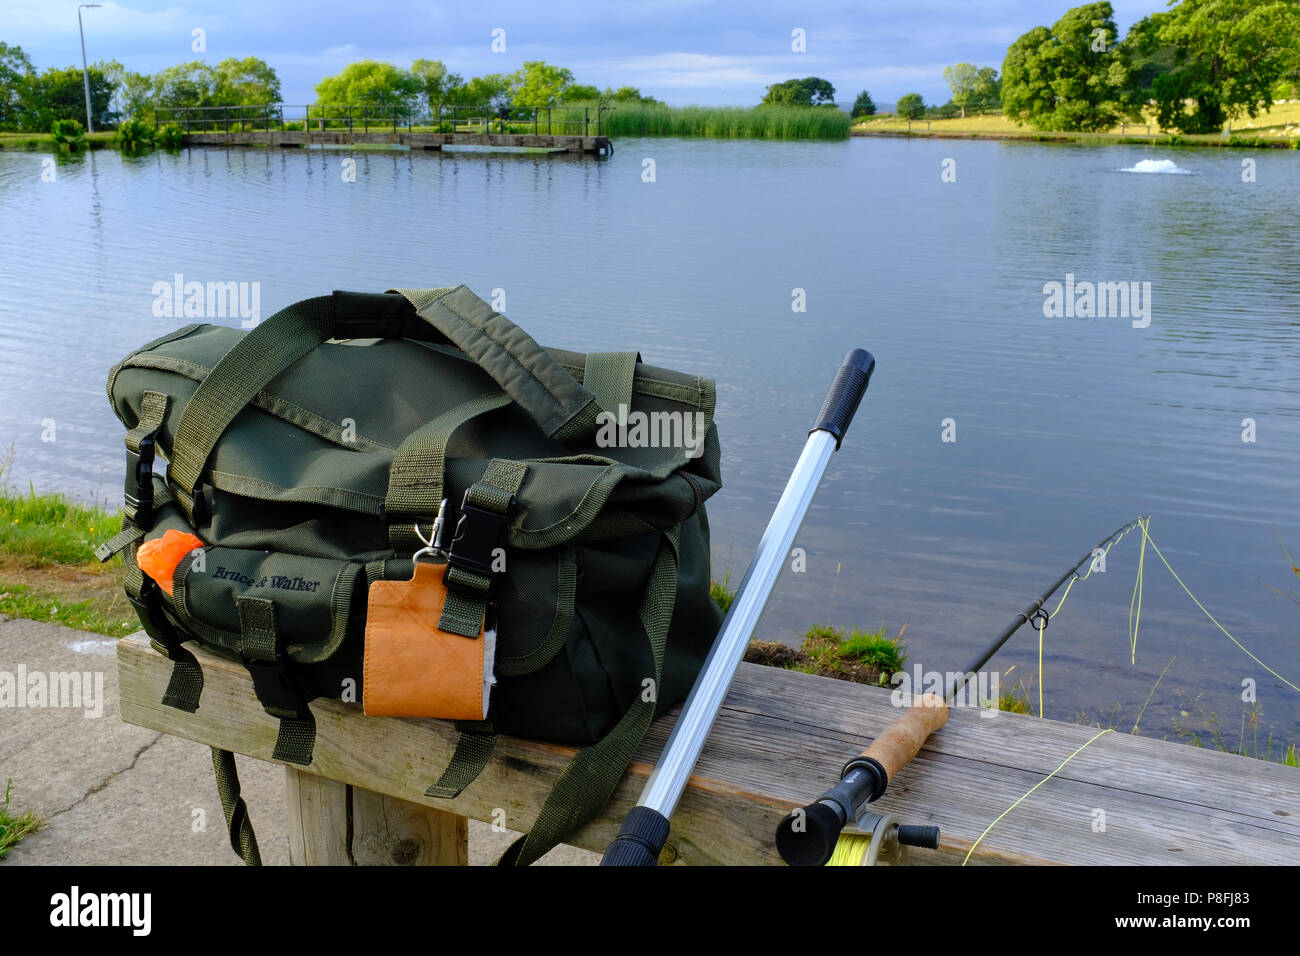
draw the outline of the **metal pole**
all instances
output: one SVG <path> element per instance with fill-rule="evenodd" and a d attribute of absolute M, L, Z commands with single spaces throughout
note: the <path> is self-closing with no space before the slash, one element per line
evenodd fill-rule
<path fill-rule="evenodd" d="M 761 614 L 765 608 L 775 582 L 838 442 L 833 434 L 818 430 L 811 434 L 771 518 L 715 642 L 667 742 L 662 757 L 653 770 L 638 801 L 639 806 L 651 807 L 666 817 L 671 816 L 691 774 Z"/>
<path fill-rule="evenodd" d="M 83 81 L 85 97 L 87 124 L 87 133 L 94 133 L 93 124 L 90 89 L 88 75 L 88 68 L 84 38 L 84 28 L 82 23 L 81 10 L 85 8 L 99 8 L 101 4 L 80 4 L 77 10 L 83 60 Z"/>
<path fill-rule="evenodd" d="M 775 582 L 827 466 L 859 406 L 874 367 L 874 359 L 863 349 L 850 351 L 834 381 L 798 461 L 764 533 L 735 598 L 665 746 L 633 810 L 628 815 L 617 838 L 606 851 L 601 865 L 653 866 L 669 835 L 669 820 L 685 788 Z"/>

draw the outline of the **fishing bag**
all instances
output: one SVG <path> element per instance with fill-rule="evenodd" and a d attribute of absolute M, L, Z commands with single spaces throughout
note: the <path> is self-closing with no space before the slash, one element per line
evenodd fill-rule
<path fill-rule="evenodd" d="M 652 720 L 687 692 L 717 632 L 722 616 L 709 594 L 710 548 L 704 502 L 721 487 L 713 381 L 644 364 L 636 352 L 585 354 L 545 348 L 464 287 L 374 294 L 339 292 L 293 304 L 249 331 L 208 324 L 187 325 L 133 352 L 111 370 L 106 388 L 114 411 L 127 428 L 124 530 L 96 550 L 100 560 L 124 554 L 126 591 L 154 647 L 174 663 L 164 703 L 191 712 L 201 706 L 202 672 L 187 642 L 243 662 L 263 709 L 279 721 L 273 759 L 309 765 L 317 732 L 309 701 L 330 698 L 369 704 L 368 611 L 383 587 L 413 588 L 427 579 L 441 589 L 435 613 L 414 616 L 444 641 L 496 643 L 448 645 L 484 658 L 485 714 L 462 715 L 454 757 L 425 795 L 454 799 L 487 764 L 497 732 L 583 746 L 542 807 L 531 831 L 512 846 L 502 862 L 528 864 L 600 812 Z M 213 749 L 213 760 L 233 846 L 249 864 L 259 861 L 229 752 Z M 400 630 L 386 634 L 389 650 L 429 653 Z M 175 553 L 162 572 L 150 568 L 169 548 Z M 439 539 L 429 530 L 443 513 Z"/>

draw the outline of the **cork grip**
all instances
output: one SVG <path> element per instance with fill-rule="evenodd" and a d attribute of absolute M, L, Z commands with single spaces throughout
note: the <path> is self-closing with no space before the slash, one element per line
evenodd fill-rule
<path fill-rule="evenodd" d="M 875 760 L 883 766 L 889 778 L 893 778 L 919 751 L 931 733 L 935 732 L 945 724 L 948 716 L 947 703 L 935 694 L 925 694 L 915 700 L 907 714 L 893 722 L 861 755 Z"/>

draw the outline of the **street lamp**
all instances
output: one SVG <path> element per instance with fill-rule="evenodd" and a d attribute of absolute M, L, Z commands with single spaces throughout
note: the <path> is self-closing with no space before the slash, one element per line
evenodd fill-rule
<path fill-rule="evenodd" d="M 80 4 L 77 9 L 83 59 L 83 79 L 86 105 L 87 127 L 87 133 L 94 133 L 93 127 L 91 101 L 84 37 L 84 28 L 82 24 L 81 9 L 86 8 L 99 8 L 101 4 Z"/>

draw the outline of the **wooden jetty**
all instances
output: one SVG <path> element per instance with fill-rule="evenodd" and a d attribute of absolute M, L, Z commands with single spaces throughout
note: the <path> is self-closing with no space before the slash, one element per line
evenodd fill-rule
<path fill-rule="evenodd" d="M 971 864 L 1300 864 L 1300 772 L 1283 765 L 1117 732 L 1100 737 L 998 823 L 976 848 Z M 330 700 L 311 704 L 318 728 L 313 763 L 307 768 L 287 767 L 294 863 L 349 860 L 339 840 L 359 840 L 357 806 L 384 808 L 366 816 L 365 846 L 401 846 L 402 853 L 368 852 L 368 860 L 463 865 L 467 817 L 496 823 L 502 808 L 512 829 L 526 829 L 574 750 L 560 745 L 503 737 L 483 774 L 454 801 L 423 796 L 449 760 L 458 735 L 449 722 L 365 717 L 359 706 Z M 663 862 L 744 865 L 779 863 L 772 836 L 785 813 L 812 800 L 837 779 L 840 767 L 899 715 L 887 690 L 751 664 L 743 664 L 679 807 Z M 911 764 L 897 776 L 874 809 L 898 814 L 903 823 L 939 825 L 943 834 L 939 851 L 911 850 L 911 864 L 959 864 L 989 824 L 1099 731 L 1093 728 L 1003 712 L 991 717 L 960 707 Z M 278 726 L 257 703 L 248 673 L 240 664 L 194 648 L 205 677 L 201 706 L 193 715 L 160 704 L 172 668 L 140 632 L 117 643 L 122 716 L 126 721 L 268 761 Z M 639 794 L 676 716 L 658 719 L 604 813 L 567 842 L 591 850 L 604 850 Z M 346 829 L 329 823 L 349 818 Z"/>
<path fill-rule="evenodd" d="M 419 116 L 409 108 L 365 105 L 285 107 L 282 103 L 239 107 L 161 107 L 155 110 L 155 130 L 169 124 L 182 128 L 184 146 L 345 147 L 351 145 L 384 145 L 424 150 L 463 146 L 491 149 L 537 149 L 596 155 L 612 155 L 613 145 L 602 129 L 604 115 L 610 107 L 559 107 L 523 110 L 489 106 L 438 106 Z M 301 119 L 295 117 L 294 110 L 301 110 Z"/>

